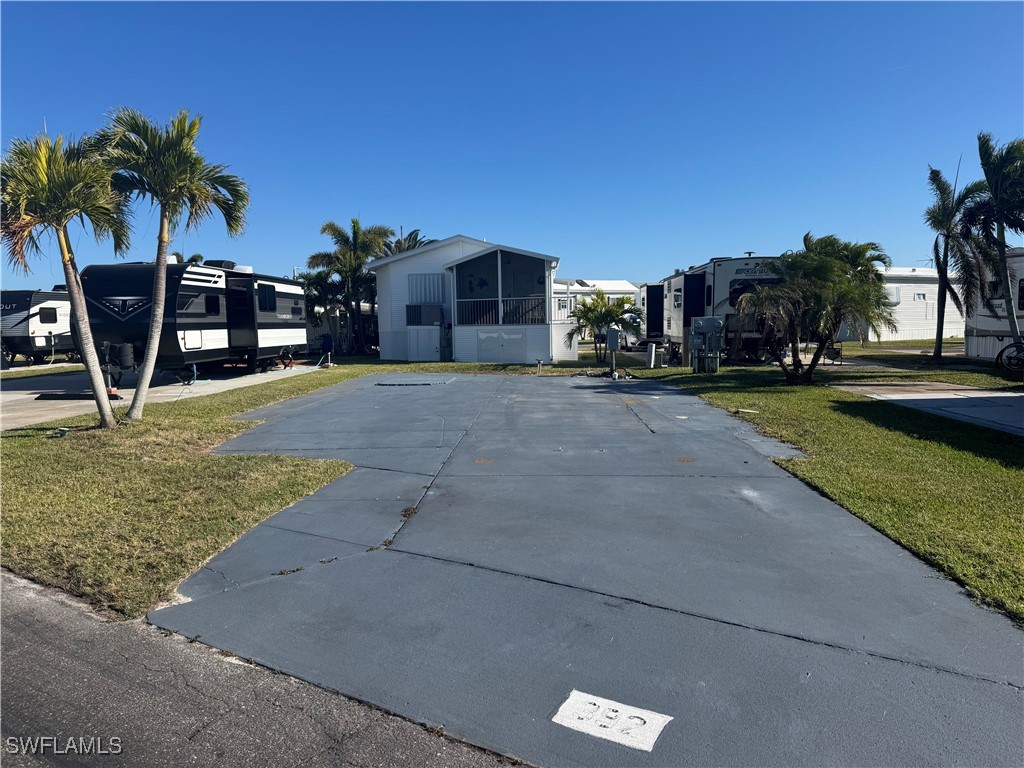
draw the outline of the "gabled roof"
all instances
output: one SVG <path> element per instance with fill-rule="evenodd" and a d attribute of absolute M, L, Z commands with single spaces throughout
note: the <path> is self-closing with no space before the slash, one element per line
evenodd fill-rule
<path fill-rule="evenodd" d="M 501 250 L 543 260 L 547 262 L 551 262 L 556 268 L 560 260 L 555 257 L 522 249 L 494 243 L 483 243 L 483 247 L 460 258 L 452 261 L 444 265 L 446 269 L 476 258 L 489 252 Z"/>
<path fill-rule="evenodd" d="M 411 257 L 420 255 L 461 240 L 479 248 L 484 248 L 489 245 L 484 241 L 459 234 L 444 239 L 435 241 L 427 245 L 386 257 L 373 260 L 367 263 L 365 267 L 365 271 L 374 271 L 378 268 Z"/>

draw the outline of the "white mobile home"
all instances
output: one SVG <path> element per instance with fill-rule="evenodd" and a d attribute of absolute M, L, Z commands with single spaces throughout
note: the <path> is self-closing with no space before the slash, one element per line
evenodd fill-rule
<path fill-rule="evenodd" d="M 568 317 L 568 306 L 560 307 L 552 289 L 558 258 L 458 235 L 368 263 L 366 270 L 376 273 L 379 310 L 380 358 L 398 360 L 533 363 L 540 359 L 546 363 L 577 358 L 577 347 L 566 348 L 564 338 L 571 326 Z"/>
<path fill-rule="evenodd" d="M 882 270 L 890 307 L 893 311 L 897 327 L 895 331 L 881 329 L 881 334 L 870 333 L 870 341 L 918 340 L 935 338 L 937 326 L 938 298 L 938 271 L 932 268 L 908 268 L 893 267 Z M 964 336 L 965 322 L 952 302 L 947 297 L 943 334 L 945 338 Z"/>
<path fill-rule="evenodd" d="M 970 358 L 994 360 L 999 352 L 1014 340 L 1011 335 L 1005 299 L 994 299 L 987 305 L 980 302 L 975 315 L 967 320 L 965 335 L 965 355 Z M 1016 308 L 1016 316 L 1019 326 L 1024 328 L 1024 248 L 1009 248 L 1007 254 L 1015 286 Z M 988 275 L 990 293 L 995 294 L 1001 282 L 993 276 Z"/>

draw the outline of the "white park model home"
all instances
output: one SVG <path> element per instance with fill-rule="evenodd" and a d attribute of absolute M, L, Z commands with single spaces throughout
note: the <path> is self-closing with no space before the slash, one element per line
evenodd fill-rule
<path fill-rule="evenodd" d="M 536 363 L 578 359 L 576 345 L 566 348 L 564 338 L 571 327 L 568 300 L 552 295 L 553 277 L 558 264 L 558 258 L 458 235 L 419 248 L 370 262 L 365 269 L 376 273 L 379 311 L 380 355 L 382 359 L 420 361 L 452 360 L 470 362 Z"/>

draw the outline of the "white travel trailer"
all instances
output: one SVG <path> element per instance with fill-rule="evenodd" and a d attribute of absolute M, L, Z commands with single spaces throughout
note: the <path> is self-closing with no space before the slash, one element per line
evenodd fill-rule
<path fill-rule="evenodd" d="M 54 355 L 70 353 L 75 349 L 71 333 L 71 308 L 67 291 L 61 286 L 55 286 L 52 291 L 34 290 L 7 290 L 0 292 L 0 336 L 5 357 L 12 362 L 17 355 L 23 355 L 37 364 Z"/>
<path fill-rule="evenodd" d="M 978 310 L 973 317 L 967 319 L 965 334 L 965 355 L 969 358 L 995 360 L 999 352 L 1013 341 L 1010 330 L 1005 299 L 995 299 L 987 305 L 979 302 Z M 1016 300 L 1016 316 L 1019 326 L 1024 328 L 1024 313 L 1021 308 L 1024 303 L 1024 248 L 1008 248 L 1008 258 L 1011 269 L 1014 293 Z M 1000 281 L 989 275 L 989 291 L 993 293 L 1000 287 Z"/>

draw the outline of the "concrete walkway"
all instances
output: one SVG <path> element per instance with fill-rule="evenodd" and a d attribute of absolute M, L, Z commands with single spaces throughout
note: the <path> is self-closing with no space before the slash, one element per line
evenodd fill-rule
<path fill-rule="evenodd" d="M 251 413 L 266 422 L 223 446 L 223 451 L 346 458 L 359 468 L 259 525 L 181 586 L 185 602 L 149 614 L 152 623 L 367 702 L 489 749 L 549 766 L 817 765 L 1021 765 L 1024 760 L 1024 634 L 1003 615 L 977 606 L 957 587 L 888 539 L 775 466 L 768 457 L 794 453 L 723 412 L 657 382 L 533 377 L 395 375 L 366 377 Z"/>
<path fill-rule="evenodd" d="M 84 371 L 10 379 L 0 382 L 0 429 L 13 429 L 63 418 L 97 412 L 88 376 Z M 154 377 L 147 402 L 165 402 L 196 397 L 258 384 L 279 378 L 306 374 L 321 369 L 306 365 L 296 365 L 288 370 L 280 368 L 263 373 L 246 374 L 226 369 L 215 374 L 203 374 L 193 383 L 186 386 L 172 377 L 158 372 Z M 118 392 L 122 400 L 113 402 L 115 406 L 128 406 L 133 396 L 137 374 L 125 373 Z"/>
<path fill-rule="evenodd" d="M 1014 434 L 1024 436 L 1024 392 L 1002 392 L 940 382 L 889 382 L 885 383 L 836 385 L 836 388 L 948 418 Z"/>

